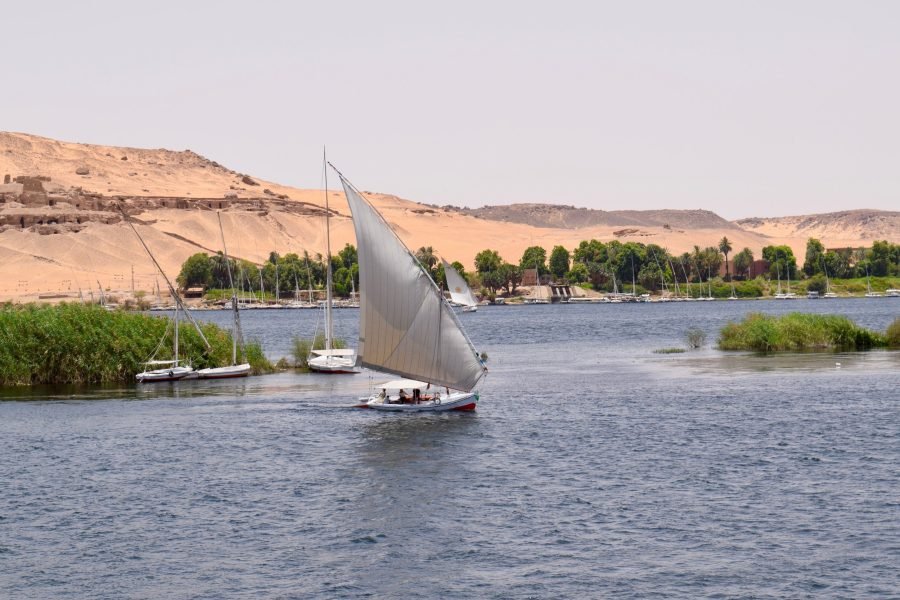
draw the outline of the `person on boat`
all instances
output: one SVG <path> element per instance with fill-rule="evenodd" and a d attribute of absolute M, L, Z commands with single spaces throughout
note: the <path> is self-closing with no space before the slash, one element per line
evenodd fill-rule
<path fill-rule="evenodd" d="M 399 398 L 401 403 L 405 403 L 408 402 L 409 398 L 404 389 L 399 390 Z"/>
<path fill-rule="evenodd" d="M 420 402 L 420 390 L 416 387 L 413 391 L 413 404 L 419 404 Z"/>
<path fill-rule="evenodd" d="M 386 395 L 386 389 L 383 388 L 380 393 L 378 397 L 383 400 L 385 399 Z"/>

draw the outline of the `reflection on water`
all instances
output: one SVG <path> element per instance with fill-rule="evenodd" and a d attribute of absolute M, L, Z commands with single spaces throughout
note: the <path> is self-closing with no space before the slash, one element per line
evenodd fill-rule
<path fill-rule="evenodd" d="M 720 375 L 780 371 L 790 371 L 811 373 L 841 370 L 869 370 L 875 372 L 889 372 L 900 368 L 900 352 L 885 350 L 875 350 L 856 352 L 833 352 L 823 351 L 764 353 L 742 352 L 721 352 L 709 350 L 703 352 L 689 353 L 665 362 L 666 366 L 688 367 L 698 374 Z"/>
<path fill-rule="evenodd" d="M 396 415 L 384 415 L 378 413 L 375 421 L 361 425 L 359 443 L 355 445 L 355 451 L 364 462 L 370 461 L 381 468 L 424 457 L 431 459 L 444 455 L 455 461 L 461 459 L 455 450 L 464 445 L 465 437 L 478 428 L 477 412 L 470 413 L 448 413 Z"/>

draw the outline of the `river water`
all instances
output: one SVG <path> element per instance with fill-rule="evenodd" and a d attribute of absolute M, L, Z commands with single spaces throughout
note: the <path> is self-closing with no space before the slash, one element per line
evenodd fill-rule
<path fill-rule="evenodd" d="M 235 381 L 2 391 L 0 395 L 0 598 L 292 598 L 315 597 L 495 598 L 600 597 L 897 597 L 900 577 L 900 352 L 728 355 L 711 348 L 721 325 L 754 310 L 768 312 L 804 311 L 846 314 L 862 325 L 883 330 L 900 312 L 900 299 L 489 307 L 461 316 L 477 348 L 488 352 L 490 369 L 476 413 L 398 416 L 344 408 L 382 375 L 324 376 L 286 373 Z M 317 311 L 247 311 L 241 316 L 248 336 L 259 338 L 273 358 L 287 354 L 292 335 L 311 335 Z M 681 354 L 653 354 L 654 349 L 683 345 L 689 326 L 708 332 L 706 347 Z M 338 332 L 353 340 L 357 310 L 336 310 Z M 228 314 L 206 312 L 197 317 L 226 323 Z"/>

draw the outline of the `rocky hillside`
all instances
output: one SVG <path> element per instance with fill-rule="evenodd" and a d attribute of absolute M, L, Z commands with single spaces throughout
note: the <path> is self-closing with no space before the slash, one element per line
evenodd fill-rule
<path fill-rule="evenodd" d="M 768 236 L 779 237 L 798 237 L 807 238 L 812 237 L 824 240 L 838 238 L 865 241 L 879 239 L 894 241 L 900 240 L 900 212 L 865 209 L 852 210 L 821 214 L 768 218 L 751 218 L 739 220 L 735 222 L 742 229 Z"/>
<path fill-rule="evenodd" d="M 543 204 L 523 204 L 488 206 L 475 209 L 457 209 L 462 213 L 485 219 L 506 222 L 526 224 L 535 227 L 573 229 L 599 226 L 620 227 L 659 227 L 681 229 L 709 229 L 718 228 L 724 230 L 736 230 L 738 226 L 708 210 L 651 210 L 643 211 L 625 210 L 607 211 L 561 205 Z"/>

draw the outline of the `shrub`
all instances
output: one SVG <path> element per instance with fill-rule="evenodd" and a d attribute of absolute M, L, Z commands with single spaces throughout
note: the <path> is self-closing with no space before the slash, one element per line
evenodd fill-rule
<path fill-rule="evenodd" d="M 696 328 L 690 328 L 687 332 L 686 336 L 689 348 L 693 349 L 697 349 L 703 346 L 706 340 L 706 334 L 703 330 Z"/>
<path fill-rule="evenodd" d="M 295 368 L 305 370 L 309 370 L 308 360 L 311 350 L 324 349 L 325 345 L 325 337 L 324 333 L 317 333 L 313 339 L 294 337 L 292 341 L 292 352 Z M 333 348 L 337 349 L 341 349 L 346 347 L 345 341 L 339 338 L 335 338 L 332 342 Z"/>
<path fill-rule="evenodd" d="M 753 312 L 741 323 L 729 323 L 720 332 L 718 347 L 723 350 L 751 350 L 763 352 L 786 350 L 828 349 L 847 350 L 860 350 L 884 346 L 888 343 L 885 336 L 858 326 L 848 318 L 841 316 L 791 313 L 778 317 Z"/>

